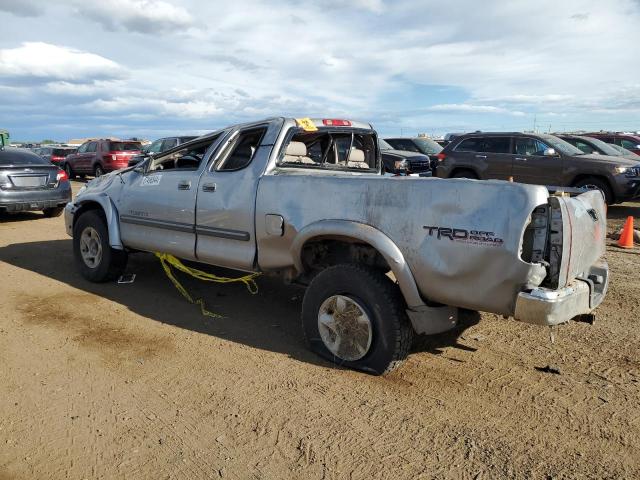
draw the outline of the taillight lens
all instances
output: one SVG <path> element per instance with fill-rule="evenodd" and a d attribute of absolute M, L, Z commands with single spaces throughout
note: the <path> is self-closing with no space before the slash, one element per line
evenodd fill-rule
<path fill-rule="evenodd" d="M 437 154 L 437 158 L 438 162 L 441 162 L 445 160 L 446 158 L 446 154 L 441 152 Z"/>
<path fill-rule="evenodd" d="M 68 181 L 68 177 L 66 172 L 63 170 L 59 169 L 57 173 L 57 181 L 58 183 Z"/>
<path fill-rule="evenodd" d="M 324 126 L 351 126 L 351 122 L 347 120 L 337 119 L 323 119 L 322 121 Z"/>
<path fill-rule="evenodd" d="M 65 157 L 61 156 L 57 156 L 53 155 L 51 157 L 51 161 L 54 162 L 59 162 L 63 160 L 64 160 Z"/>

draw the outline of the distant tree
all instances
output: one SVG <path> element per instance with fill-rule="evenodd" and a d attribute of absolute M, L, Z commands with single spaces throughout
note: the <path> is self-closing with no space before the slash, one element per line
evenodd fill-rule
<path fill-rule="evenodd" d="M 55 141 L 50 139 L 45 139 L 40 142 L 40 144 L 48 144 L 59 143 Z"/>

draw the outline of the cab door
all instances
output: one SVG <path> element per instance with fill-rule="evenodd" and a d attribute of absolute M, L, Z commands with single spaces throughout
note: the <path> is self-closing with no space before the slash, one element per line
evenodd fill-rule
<path fill-rule="evenodd" d="M 256 253 L 255 226 L 255 203 L 259 179 L 267 164 L 274 142 L 272 135 L 267 135 L 268 124 L 252 126 L 232 131 L 217 153 L 210 166 L 201 176 L 197 196 L 196 223 L 195 227 L 197 236 L 196 254 L 199 261 L 212 264 L 250 271 L 254 268 Z"/>
<path fill-rule="evenodd" d="M 544 185 L 557 185 L 562 183 L 563 179 L 563 162 L 562 158 L 559 154 L 551 155 L 544 155 L 544 151 L 552 147 L 538 139 L 531 137 L 514 137 L 514 152 L 513 173 L 514 181 L 522 183 Z"/>
<path fill-rule="evenodd" d="M 127 247 L 172 254 L 181 258 L 195 260 L 195 218 L 196 198 L 199 179 L 219 139 L 218 135 L 194 144 L 185 145 L 181 148 L 171 150 L 152 159 L 150 163 L 142 167 L 143 171 L 132 171 L 127 177 L 127 182 L 117 203 L 122 241 Z"/>

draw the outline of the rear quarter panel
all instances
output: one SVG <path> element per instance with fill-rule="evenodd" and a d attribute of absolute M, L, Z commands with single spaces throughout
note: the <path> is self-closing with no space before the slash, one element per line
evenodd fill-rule
<path fill-rule="evenodd" d="M 348 220 L 372 226 L 387 235 L 402 251 L 423 297 L 446 304 L 504 314 L 513 314 L 517 294 L 524 285 L 538 285 L 546 274 L 542 266 L 524 262 L 520 258 L 522 236 L 531 212 L 538 205 L 546 203 L 548 194 L 544 187 L 497 181 L 479 181 L 462 179 L 444 180 L 436 178 L 318 175 L 293 173 L 263 176 L 259 183 L 256 210 L 256 234 L 258 245 L 258 262 L 262 270 L 286 268 L 294 264 L 290 247 L 297 234 L 306 226 L 323 219 Z M 284 218 L 285 229 L 282 237 L 266 234 L 266 214 L 279 214 Z M 440 228 L 456 229 L 459 238 L 448 238 Z M 480 236 L 471 232 L 490 232 Z M 464 230 L 468 238 L 461 238 Z"/>

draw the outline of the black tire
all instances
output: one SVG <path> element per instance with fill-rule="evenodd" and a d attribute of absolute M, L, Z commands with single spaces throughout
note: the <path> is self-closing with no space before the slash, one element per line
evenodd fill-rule
<path fill-rule="evenodd" d="M 612 191 L 608 183 L 604 180 L 600 178 L 596 177 L 586 177 L 581 179 L 574 184 L 574 187 L 581 188 L 587 187 L 599 189 L 603 194 L 606 204 L 610 205 L 616 202 Z"/>
<path fill-rule="evenodd" d="M 76 265 L 83 277 L 92 282 L 98 283 L 112 280 L 118 277 L 123 273 L 127 263 L 128 256 L 126 252 L 121 250 L 117 250 L 110 247 L 108 239 L 108 232 L 104 216 L 98 211 L 94 210 L 83 212 L 76 222 L 73 231 L 73 243 L 74 257 Z M 92 228 L 97 232 L 102 250 L 101 260 L 93 267 L 89 266 L 84 260 L 82 256 L 80 244 L 80 239 L 83 232 L 86 228 Z"/>
<path fill-rule="evenodd" d="M 63 213 L 64 209 L 64 207 L 53 207 L 49 208 L 45 208 L 43 211 L 44 216 L 48 218 L 57 217 L 58 217 Z"/>
<path fill-rule="evenodd" d="M 450 178 L 461 178 L 474 179 L 478 179 L 478 177 L 472 170 L 466 169 L 464 170 L 459 170 L 449 177 Z"/>
<path fill-rule="evenodd" d="M 310 349 L 319 355 L 339 365 L 377 375 L 384 375 L 398 368 L 406 358 L 411 347 L 414 332 L 406 313 L 406 307 L 398 286 L 380 271 L 357 265 L 343 264 L 330 267 L 318 274 L 312 281 L 305 293 L 302 310 L 302 320 L 305 337 Z M 357 300 L 366 310 L 371 322 L 372 337 L 370 346 L 362 358 L 353 361 L 345 360 L 334 355 L 327 347 L 321 337 L 318 325 L 318 316 L 322 303 L 333 295 L 343 295 Z"/>
<path fill-rule="evenodd" d="M 76 178 L 76 174 L 73 171 L 71 167 L 67 162 L 64 166 L 64 169 L 67 175 L 70 180 Z"/>
<path fill-rule="evenodd" d="M 97 164 L 94 168 L 94 177 L 97 178 L 103 175 L 104 175 L 105 172 L 103 168 L 100 164 Z"/>

